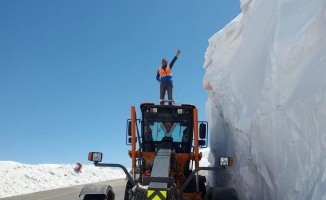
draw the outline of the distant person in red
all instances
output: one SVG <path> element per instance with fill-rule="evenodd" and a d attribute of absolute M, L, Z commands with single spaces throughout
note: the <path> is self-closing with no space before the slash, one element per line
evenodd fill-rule
<path fill-rule="evenodd" d="M 173 87 L 172 80 L 172 68 L 180 53 L 180 50 L 178 50 L 175 56 L 169 66 L 167 59 L 162 59 L 162 66 L 159 68 L 158 69 L 156 77 L 157 80 L 160 84 L 160 104 L 164 106 L 164 102 L 163 102 L 166 91 L 167 91 L 168 95 L 168 100 L 172 100 L 173 99 L 172 96 Z M 172 105 L 172 102 L 169 102 L 169 105 Z"/>

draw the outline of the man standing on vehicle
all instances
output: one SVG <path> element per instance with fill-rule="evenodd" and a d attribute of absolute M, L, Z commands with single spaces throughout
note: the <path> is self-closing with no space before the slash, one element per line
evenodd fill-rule
<path fill-rule="evenodd" d="M 178 50 L 175 57 L 174 57 L 169 66 L 166 58 L 162 59 L 162 65 L 158 70 L 156 77 L 157 80 L 160 84 L 160 104 L 163 105 L 164 105 L 164 97 L 167 90 L 168 96 L 168 100 L 172 100 L 172 92 L 173 88 L 172 79 L 172 68 L 180 53 L 180 50 Z M 169 102 L 169 105 L 172 105 L 172 102 Z"/>

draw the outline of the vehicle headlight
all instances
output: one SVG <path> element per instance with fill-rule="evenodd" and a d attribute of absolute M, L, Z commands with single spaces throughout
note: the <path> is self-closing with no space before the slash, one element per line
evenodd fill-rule
<path fill-rule="evenodd" d="M 232 158 L 230 157 L 220 157 L 219 162 L 220 166 L 232 166 L 233 162 Z"/>
<path fill-rule="evenodd" d="M 102 153 L 100 152 L 89 152 L 88 157 L 88 159 L 89 161 L 100 162 L 102 161 Z"/>

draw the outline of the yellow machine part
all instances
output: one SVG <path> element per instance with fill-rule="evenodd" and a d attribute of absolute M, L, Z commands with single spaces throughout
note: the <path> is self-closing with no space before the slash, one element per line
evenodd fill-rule
<path fill-rule="evenodd" d="M 153 190 L 149 189 L 147 192 L 147 200 L 166 200 L 167 196 L 167 191 L 165 190 Z"/>

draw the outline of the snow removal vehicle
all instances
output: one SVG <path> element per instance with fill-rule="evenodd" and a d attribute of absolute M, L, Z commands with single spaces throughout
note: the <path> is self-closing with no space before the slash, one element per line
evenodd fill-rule
<path fill-rule="evenodd" d="M 142 103 L 140 106 L 141 118 L 137 120 L 135 106 L 131 106 L 131 119 L 127 120 L 126 144 L 131 145 L 131 149 L 128 153 L 131 159 L 131 169 L 130 174 L 125 167 L 119 164 L 109 163 L 101 163 L 103 154 L 100 152 L 90 152 L 88 156 L 88 160 L 93 161 L 95 166 L 104 167 L 120 167 L 126 173 L 127 179 L 124 197 L 124 200 L 197 200 L 238 199 L 235 190 L 231 188 L 226 190 L 219 188 L 211 188 L 207 185 L 205 176 L 199 174 L 199 170 L 223 170 L 228 166 L 232 166 L 232 158 L 228 157 L 220 157 L 220 166 L 216 167 L 200 167 L 199 163 L 202 157 L 202 153 L 198 149 L 207 147 L 208 139 L 207 122 L 202 121 L 198 121 L 197 110 L 195 106 L 191 104 L 173 105 L 156 105 L 153 103 Z M 87 185 L 80 191 L 80 196 L 84 194 L 84 200 L 113 200 L 115 196 L 113 189 L 110 185 Z"/>

